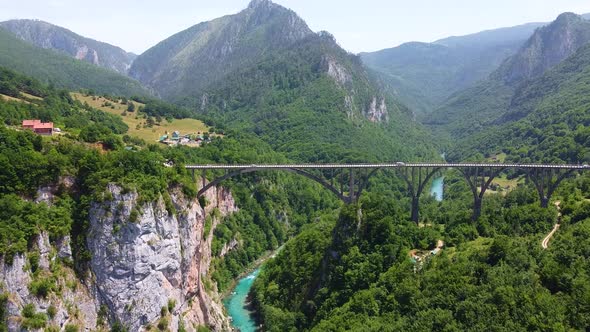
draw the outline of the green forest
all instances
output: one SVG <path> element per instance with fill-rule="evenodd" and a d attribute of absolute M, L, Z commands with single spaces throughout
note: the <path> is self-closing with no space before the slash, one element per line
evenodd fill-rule
<path fill-rule="evenodd" d="M 590 224 L 590 178 L 587 174 L 564 183 L 557 199 L 561 201 L 561 227 L 548 250 L 542 250 L 540 243 L 558 219 L 557 208 L 541 209 L 534 187 L 524 185 L 504 196 L 500 194 L 485 196 L 483 216 L 473 223 L 470 219 L 470 194 L 460 176 L 448 176 L 444 202 L 425 199 L 422 206 L 424 223 L 420 226 L 409 221 L 407 204 L 376 190 L 363 196 L 359 204 L 342 208 L 338 215 L 329 215 L 308 226 L 264 267 L 253 288 L 253 298 L 259 310 L 259 318 L 267 331 L 463 331 L 577 330 L 586 328 L 590 317 L 589 300 L 590 281 L 587 277 L 590 269 L 585 252 L 590 249 L 587 237 Z M 409 254 L 412 249 L 433 250 L 439 239 L 446 243 L 440 254 L 414 263 Z"/>
<path fill-rule="evenodd" d="M 252 270 L 260 271 L 246 300 L 261 331 L 582 331 L 590 329 L 590 155 L 590 45 L 580 46 L 558 64 L 538 72 L 516 71 L 553 55 L 551 27 L 538 29 L 527 45 L 539 53 L 495 40 L 488 55 L 481 48 L 464 55 L 459 48 L 449 54 L 446 46 L 405 45 L 399 66 L 368 69 L 361 56 L 346 52 L 328 32 L 313 33 L 295 13 L 270 2 L 255 0 L 245 12 L 186 29 L 140 56 L 135 77 L 142 77 L 145 87 L 135 80 L 49 50 L 37 48 L 0 29 L 0 65 L 0 260 L 7 268 L 23 261 L 29 304 L 0 284 L 0 332 L 8 331 L 9 322 L 23 330 L 78 331 L 83 327 L 68 322 L 57 327 L 55 298 L 82 286 L 96 304 L 97 331 L 128 332 L 139 326 L 148 331 L 209 331 L 224 325 L 222 297 L 231 294 L 239 280 Z M 184 292 L 177 304 L 172 298 L 148 320 L 143 299 L 124 304 L 120 311 L 98 286 L 92 240 L 99 238 L 91 221 L 93 208 L 115 202 L 113 185 L 138 200 L 122 223 L 131 228 L 148 208 L 158 203 L 164 218 L 191 213 L 202 222 L 178 237 L 179 267 L 141 265 L 162 278 L 157 285 Z M 234 198 L 237 211 L 226 216 L 198 191 L 202 183 L 230 173 L 221 169 L 192 172 L 185 165 L 252 165 L 304 163 L 373 163 L 392 162 L 398 167 L 357 174 L 369 182 L 358 199 L 346 204 L 320 184 L 289 169 L 243 173 L 220 183 Z M 419 202 L 419 221 L 411 220 L 414 188 L 401 174 L 411 162 L 468 162 L 496 163 L 539 163 L 585 165 L 586 169 L 569 172 L 554 192 L 540 193 L 532 171 L 505 169 L 491 180 L 488 172 L 479 183 L 468 183 L 460 169 L 439 168 L 427 177 Z M 151 123 L 191 118 L 205 122 L 198 135 L 170 133 L 167 144 L 153 144 L 131 135 L 128 115 Z M 352 170 L 314 169 L 309 174 L 340 186 L 341 196 L 350 197 Z M 41 136 L 20 126 L 26 119 L 38 119 L 60 128 L 52 136 Z M 41 252 L 38 241 L 47 235 L 50 242 L 50 265 L 40 268 Z M 195 266 L 185 267 L 186 237 L 195 242 Z M 444 199 L 438 200 L 428 192 L 434 177 L 444 182 Z M 72 249 L 67 259 L 56 256 L 57 246 L 66 237 Z M 583 30 L 576 42 L 590 36 L 590 24 L 568 13 Z M 64 300 L 61 316 L 76 317 L 75 306 Z M 488 179 L 480 216 L 474 200 Z M 108 113 L 88 105 L 98 99 L 113 113 Z M 106 227 L 106 235 L 121 234 L 121 224 Z M 191 136 L 202 136 L 191 147 L 178 143 Z M 147 253 L 166 251 L 145 240 Z M 143 274 L 134 270 L 126 277 L 142 283 Z M 417 51 L 429 67 L 414 64 Z M 427 68 L 434 68 L 437 76 L 429 78 Z M 56 197 L 43 200 L 44 191 Z M 119 200 L 117 212 L 127 207 Z M 487 79 L 480 77 L 498 67 Z M 399 101 L 408 100 L 415 110 Z M 395 74 L 403 69 L 409 76 Z"/>

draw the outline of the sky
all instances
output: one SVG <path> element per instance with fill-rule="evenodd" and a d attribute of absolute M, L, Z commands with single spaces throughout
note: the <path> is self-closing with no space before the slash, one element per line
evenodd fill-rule
<path fill-rule="evenodd" d="M 554 20 L 561 12 L 590 13 L 590 0 L 369 0 L 274 0 L 274 2 L 292 9 L 300 15 L 314 31 L 326 30 L 334 35 L 341 46 L 351 52 L 373 51 L 396 46 L 405 42 L 414 41 L 428 42 L 450 36 L 458 36 L 490 29 L 517 25 L 530 22 L 548 22 Z M 236 13 L 247 7 L 249 0 L 110 0 L 90 1 L 70 0 L 0 0 L 0 21 L 19 18 L 40 19 L 69 29 L 81 35 L 109 43 L 139 54 L 166 38 L 197 23 L 210 20 L 224 15 Z"/>

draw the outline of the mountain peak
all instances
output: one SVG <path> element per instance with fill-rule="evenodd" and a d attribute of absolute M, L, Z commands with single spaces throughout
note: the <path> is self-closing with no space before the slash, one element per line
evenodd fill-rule
<path fill-rule="evenodd" d="M 566 12 L 559 15 L 554 22 L 556 24 L 570 23 L 573 22 L 582 21 L 583 19 L 581 16 L 571 12 Z"/>
<path fill-rule="evenodd" d="M 248 6 L 248 8 L 252 9 L 263 8 L 267 8 L 275 5 L 272 1 L 268 0 L 252 0 Z"/>
<path fill-rule="evenodd" d="M 506 83 L 511 85 L 518 84 L 525 80 L 538 77 L 576 52 L 582 46 L 590 42 L 590 22 L 578 15 L 573 13 L 563 13 L 557 17 L 557 19 L 547 26 L 537 29 L 520 51 L 515 55 L 507 59 L 499 69 L 493 76 L 501 78 Z"/>

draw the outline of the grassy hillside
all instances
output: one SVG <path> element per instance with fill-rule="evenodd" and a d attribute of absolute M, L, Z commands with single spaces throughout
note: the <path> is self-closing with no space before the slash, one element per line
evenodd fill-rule
<path fill-rule="evenodd" d="M 17 38 L 10 33 L 0 28 L 0 65 L 38 79 L 43 82 L 51 84 L 57 87 L 73 90 L 83 89 L 90 89 L 100 93 L 129 96 L 134 95 L 149 95 L 139 82 L 114 72 L 69 57 L 51 50 L 42 49 L 34 46 Z"/>
<path fill-rule="evenodd" d="M 129 101 L 124 104 L 120 101 L 115 102 L 100 96 L 87 95 L 80 93 L 72 93 L 73 98 L 83 103 L 87 103 L 92 107 L 121 118 L 125 124 L 129 127 L 127 134 L 131 136 L 140 138 L 148 142 L 155 142 L 166 133 L 170 134 L 175 131 L 179 131 L 182 134 L 194 134 L 208 132 L 210 128 L 200 120 L 186 118 L 184 119 L 173 119 L 175 118 L 162 119 L 160 123 L 154 124 L 151 128 L 147 126 L 147 118 L 144 113 L 138 111 L 146 105 L 135 101 Z M 136 112 L 127 112 L 128 107 L 128 103 L 134 103 Z"/>

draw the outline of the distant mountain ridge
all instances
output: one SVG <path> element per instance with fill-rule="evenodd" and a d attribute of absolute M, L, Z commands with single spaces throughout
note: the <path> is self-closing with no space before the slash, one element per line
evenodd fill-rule
<path fill-rule="evenodd" d="M 430 43 L 416 42 L 409 42 L 396 47 L 368 53 L 360 53 L 363 62 L 373 70 L 396 95 L 399 99 L 410 106 L 420 118 L 437 108 L 454 93 L 469 88 L 480 80 L 484 80 L 501 65 L 506 58 L 515 54 L 537 29 L 549 24 L 537 22 L 510 27 L 488 30 L 468 35 L 447 37 Z M 584 19 L 590 19 L 590 14 L 583 14 Z"/>
<path fill-rule="evenodd" d="M 466 88 L 478 81 L 485 78 L 491 73 L 509 56 L 515 53 L 542 23 L 531 23 L 513 27 L 484 31 L 470 35 L 455 37 L 450 37 L 430 43 L 414 42 L 403 44 L 397 47 L 370 53 L 360 53 L 364 63 L 377 73 L 382 79 L 398 97 L 416 111 L 418 115 L 429 113 L 453 93 Z"/>
<path fill-rule="evenodd" d="M 461 141 L 449 151 L 449 158 L 455 160 L 471 159 L 477 154 L 488 156 L 503 152 L 508 154 L 512 160 L 517 162 L 576 163 L 585 163 L 590 162 L 590 91 L 590 43 L 582 47 L 570 57 L 540 76 L 521 86 L 512 97 L 507 111 L 497 121 L 489 123 L 478 132 Z M 508 151 L 505 147 L 511 147 Z"/>
<path fill-rule="evenodd" d="M 122 74 L 126 74 L 136 56 L 135 54 L 129 53 L 118 47 L 102 42 L 81 36 L 67 29 L 45 22 L 38 20 L 30 20 L 22 19 L 0 22 L 0 26 L 13 34 L 20 39 L 41 48 L 50 49 L 62 52 L 76 59 L 85 61 L 92 64 L 115 71 Z"/>
<path fill-rule="evenodd" d="M 526 111 L 519 105 L 523 104 L 520 95 L 531 83 L 562 62 L 575 54 L 579 49 L 590 43 L 590 21 L 584 20 L 578 15 L 570 13 L 564 13 L 549 25 L 538 29 L 520 49 L 516 54 L 506 59 L 500 67 L 485 80 L 470 88 L 455 94 L 448 99 L 445 104 L 428 116 L 426 123 L 439 132 L 449 133 L 454 139 L 467 137 L 489 126 L 515 120 L 528 114 L 533 108 Z M 543 94 L 541 90 L 536 94 Z"/>
<path fill-rule="evenodd" d="M 553 22 L 549 25 L 536 30 L 532 37 L 524 44 L 517 54 L 506 60 L 500 68 L 492 76 L 503 80 L 508 84 L 517 84 L 524 80 L 534 78 L 541 75 L 550 68 L 556 65 L 574 53 L 582 46 L 590 41 L 590 22 L 585 20 L 580 16 L 573 13 L 563 13 Z"/>
<path fill-rule="evenodd" d="M 12 33 L 0 27 L 0 65 L 15 71 L 35 78 L 45 83 L 49 83 L 57 87 L 74 90 L 83 89 L 91 89 L 98 93 L 129 96 L 136 95 L 149 95 L 148 91 L 142 87 L 140 83 L 122 74 L 93 65 L 84 61 L 77 60 L 63 53 L 50 49 L 44 49 L 33 45 L 18 38 Z"/>

